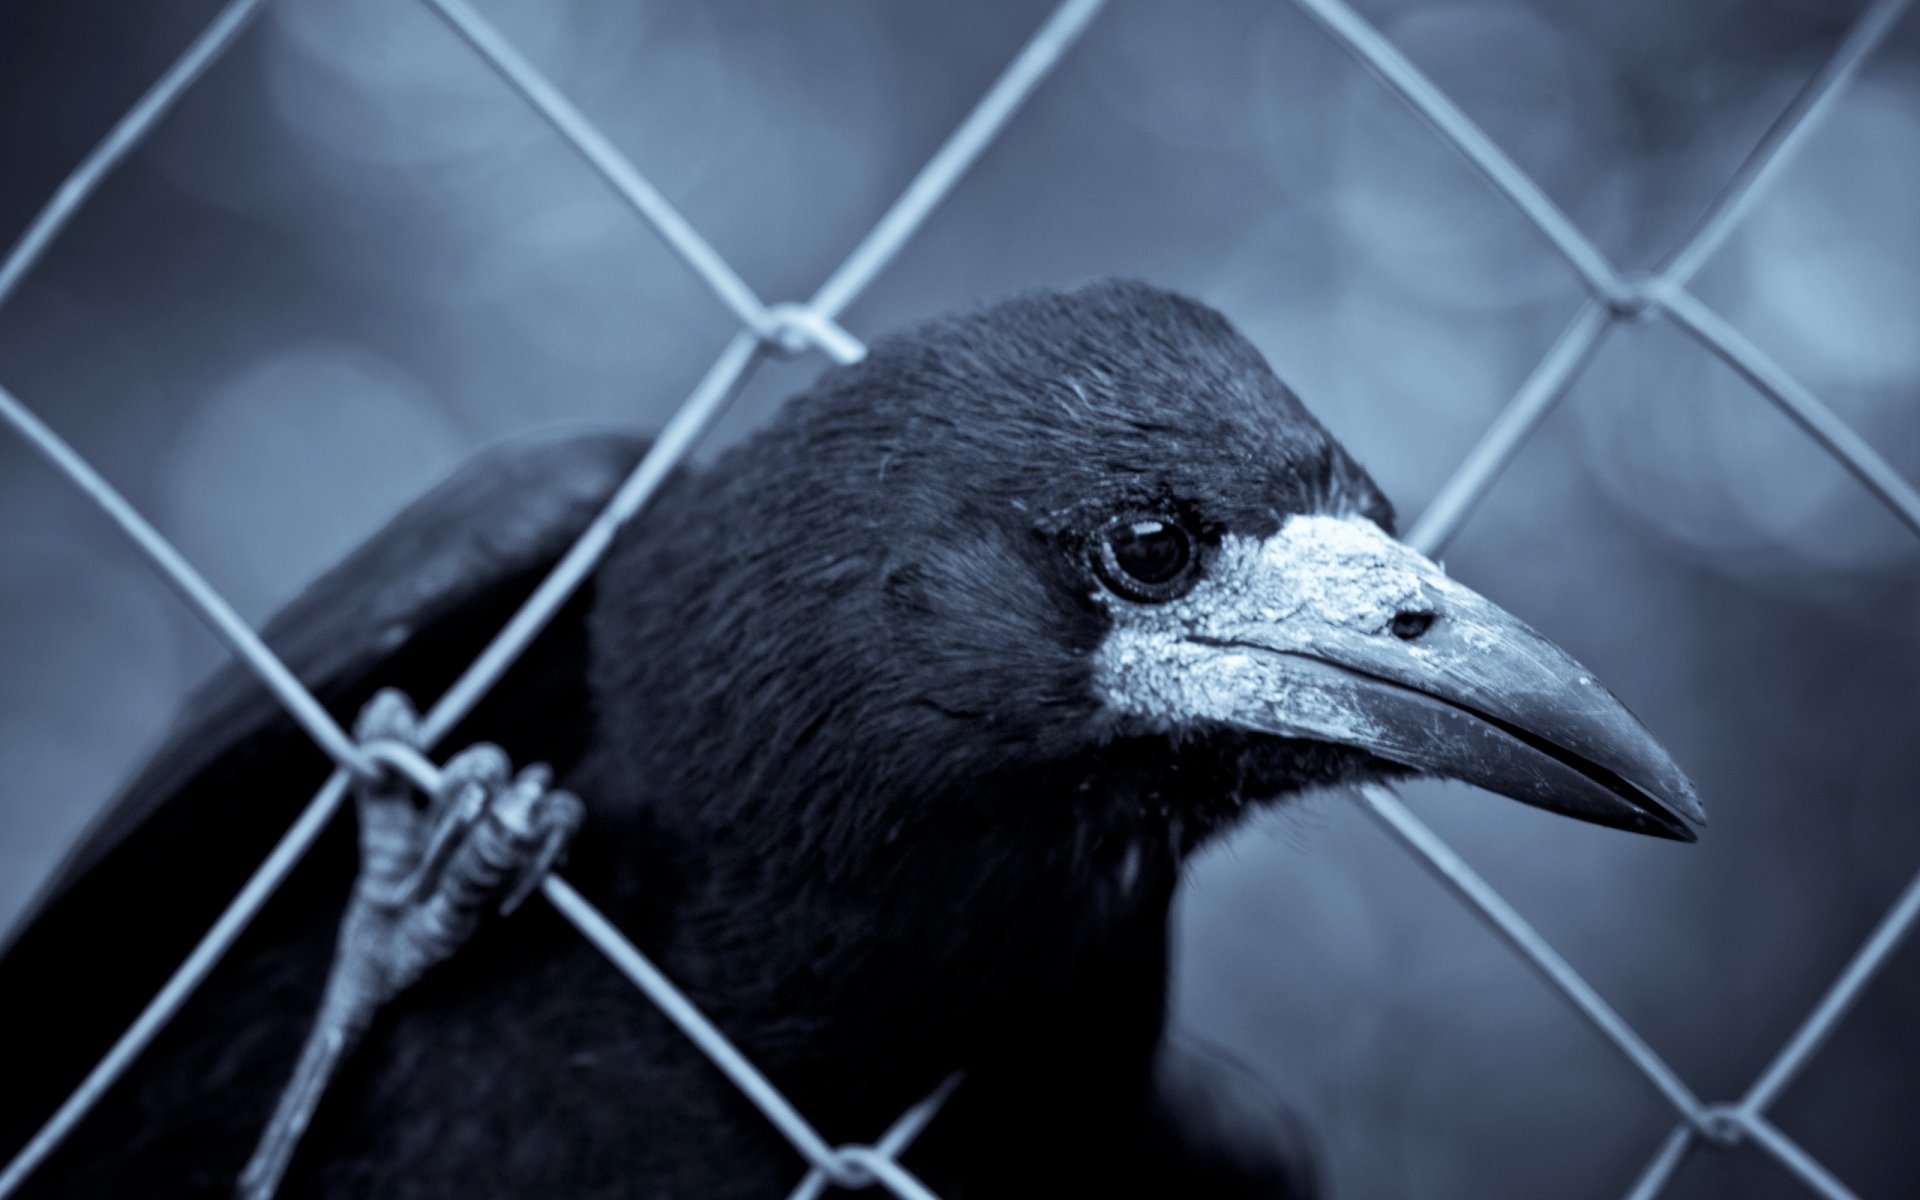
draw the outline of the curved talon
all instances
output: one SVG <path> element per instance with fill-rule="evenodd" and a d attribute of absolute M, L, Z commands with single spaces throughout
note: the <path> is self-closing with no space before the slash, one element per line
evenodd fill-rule
<path fill-rule="evenodd" d="M 540 884 L 581 824 L 585 807 L 572 793 L 551 790 L 553 771 L 542 763 L 514 772 L 510 757 L 497 746 L 480 742 L 453 757 L 440 772 L 440 783 L 419 802 L 409 782 L 394 770 L 353 784 L 360 829 L 361 863 L 315 1023 L 294 1072 L 238 1185 L 239 1194 L 252 1200 L 272 1197 L 332 1076 L 381 1006 L 463 946 L 490 912 L 511 913 Z M 418 714 L 404 694 L 387 688 L 364 705 L 354 729 L 362 743 L 384 739 L 425 751 Z"/>
<path fill-rule="evenodd" d="M 420 746 L 419 717 L 408 697 L 398 689 L 386 688 L 379 691 L 363 706 L 355 722 L 354 733 L 357 741 L 393 740 L 416 746 Z"/>
<path fill-rule="evenodd" d="M 460 841 L 470 835 L 488 804 L 492 790 L 505 781 L 512 766 L 503 750 L 482 742 L 454 757 L 443 770 L 440 787 L 430 794 L 425 811 L 416 817 L 426 831 L 424 848 L 405 886 L 405 900 L 417 902 L 426 896 L 444 872 L 448 860 Z"/>
<path fill-rule="evenodd" d="M 534 804 L 531 832 L 539 836 L 540 845 L 537 853 L 522 874 L 518 883 L 502 902 L 499 911 L 502 916 L 510 915 L 545 878 L 584 819 L 584 805 L 574 794 L 564 791 L 542 792 Z"/>
<path fill-rule="evenodd" d="M 371 779 L 357 779 L 352 785 L 359 825 L 361 860 L 355 893 L 371 902 L 389 905 L 401 901 L 401 884 L 417 865 L 411 785 L 397 772 L 388 770 Z M 408 697 L 395 689 L 382 689 L 362 709 L 353 728 L 359 742 L 390 741 L 420 748 L 419 718 Z"/>

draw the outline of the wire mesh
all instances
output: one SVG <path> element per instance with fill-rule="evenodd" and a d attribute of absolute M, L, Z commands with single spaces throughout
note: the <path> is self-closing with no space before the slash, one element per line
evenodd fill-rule
<path fill-rule="evenodd" d="M 1920 492 L 1806 387 L 1687 288 L 1909 6 L 1908 0 L 1875 0 L 1762 138 L 1689 235 L 1649 278 L 1622 272 L 1508 155 L 1402 53 L 1342 0 L 1294 0 L 1344 49 L 1412 109 L 1525 217 L 1583 281 L 1590 296 L 1414 524 L 1406 540 L 1430 555 L 1446 545 L 1620 322 L 1664 317 L 1723 360 L 1798 425 L 1918 535 Z M 898 253 L 1099 14 L 1105 0 L 1064 0 L 866 236 L 806 303 L 766 304 L 605 135 L 465 0 L 422 0 L 567 142 L 698 276 L 743 325 L 592 524 L 423 720 L 424 741 L 431 747 L 473 709 L 596 566 L 620 527 L 638 513 L 769 354 L 816 352 L 839 363 L 857 360 L 866 349 L 836 318 Z M 1584 1016 L 1681 1118 L 1627 1193 L 1631 1200 L 1657 1197 L 1699 1144 L 1756 1146 L 1815 1194 L 1836 1199 L 1854 1195 L 1836 1176 L 1770 1121 L 1765 1112 L 1814 1056 L 1920 916 L 1918 873 L 1806 1018 L 1737 1103 L 1705 1104 L 1630 1024 L 1494 888 L 1384 787 L 1362 789 L 1363 807 Z M 191 607 L 263 683 L 338 767 L 193 950 L 79 1086 L 0 1174 L 0 1200 L 14 1193 L 178 1011 L 335 815 L 351 778 L 395 760 L 383 745 L 358 745 L 195 569 L 112 485 L 10 392 L 0 387 L 0 417 L 111 518 Z M 958 1083 L 956 1075 L 910 1109 L 872 1145 L 831 1145 L 633 944 L 562 878 L 548 876 L 542 894 L 725 1073 L 809 1164 L 792 1200 L 813 1200 L 830 1186 L 882 1188 L 898 1197 L 925 1200 L 935 1195 L 898 1161 Z M 0 264 L 0 304 L 17 288 L 90 195 L 243 31 L 264 0 L 232 0 L 69 176 Z M 407 773 L 431 787 L 438 769 L 422 758 Z"/>

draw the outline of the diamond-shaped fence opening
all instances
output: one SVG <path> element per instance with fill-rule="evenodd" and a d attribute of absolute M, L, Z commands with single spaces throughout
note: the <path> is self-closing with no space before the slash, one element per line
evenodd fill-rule
<path fill-rule="evenodd" d="M 1590 296 L 1423 513 L 1406 540 L 1428 554 L 1446 545 L 1530 435 L 1573 385 L 1613 327 L 1628 320 L 1668 319 L 1779 408 L 1919 535 L 1920 493 L 1810 391 L 1688 289 L 1691 282 L 1908 7 L 1906 0 L 1875 0 L 1757 145 L 1688 238 L 1647 276 L 1622 272 L 1481 129 L 1389 42 L 1341 0 L 1295 0 L 1334 40 L 1412 109 L 1529 220 L 1582 280 Z M 1100 12 L 1105 0 L 1064 0 L 900 196 L 807 302 L 767 304 L 581 112 L 465 0 L 423 0 L 616 191 L 737 317 L 742 326 L 591 526 L 424 719 L 427 744 L 437 742 L 473 709 L 597 564 L 620 525 L 634 516 L 769 355 L 817 353 L 840 363 L 859 359 L 865 346 L 837 320 L 953 189 Z M 94 469 L 8 390 L 0 386 L 0 416 L 108 515 L 336 764 L 337 768 L 204 937 L 107 1053 L 0 1175 L 0 1200 L 14 1193 L 176 1013 L 327 825 L 355 776 L 395 764 L 425 788 L 439 779 L 434 763 L 353 739 L 180 553 Z M 1920 874 L 1915 877 L 1796 1031 L 1742 1097 L 1728 1103 L 1705 1102 L 1521 915 L 1387 789 L 1364 788 L 1364 808 L 1567 999 L 1665 1099 L 1679 1119 L 1628 1194 L 1635 1200 L 1659 1195 L 1693 1148 L 1750 1143 L 1820 1196 L 1845 1199 L 1854 1193 L 1768 1119 L 1768 1108 L 1812 1058 L 1920 915 Z M 908 1199 L 934 1195 L 898 1159 L 936 1114 L 956 1080 L 949 1080 L 868 1145 L 831 1145 L 653 964 L 561 877 L 552 874 L 541 885 L 547 900 L 668 1016 L 761 1111 L 811 1168 L 793 1196 L 810 1200 L 831 1185 L 879 1188 Z M 233 0 L 71 174 L 0 265 L 0 304 L 5 302 L 99 185 L 236 39 L 265 0 Z"/>

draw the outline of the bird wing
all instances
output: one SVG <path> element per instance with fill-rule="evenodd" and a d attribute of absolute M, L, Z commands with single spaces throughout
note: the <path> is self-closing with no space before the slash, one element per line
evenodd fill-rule
<path fill-rule="evenodd" d="M 0 1028 L 39 1043 L 0 1095 L 0 1150 L 18 1144 L 147 999 L 242 884 L 327 773 L 330 766 L 252 674 L 235 664 L 219 672 L 191 700 L 166 742 L 112 804 L 45 890 L 0 962 Z M 505 445 L 482 456 L 415 503 L 297 598 L 265 628 L 266 640 L 344 726 L 377 687 L 398 686 L 424 705 L 452 682 L 594 517 L 645 450 L 645 440 L 620 433 Z M 585 744 L 584 588 L 447 744 L 487 738 L 504 742 L 519 762 L 548 761 L 563 769 Z M 313 857 L 337 854 L 348 842 L 336 828 Z"/>

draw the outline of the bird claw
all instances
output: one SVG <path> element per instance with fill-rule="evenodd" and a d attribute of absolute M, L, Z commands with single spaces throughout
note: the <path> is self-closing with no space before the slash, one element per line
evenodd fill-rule
<path fill-rule="evenodd" d="M 552 769 L 537 763 L 516 773 L 503 750 L 481 742 L 448 761 L 435 786 L 421 793 L 392 769 L 353 784 L 362 857 L 318 1014 L 290 1083 L 240 1181 L 239 1194 L 249 1200 L 271 1198 L 331 1076 L 379 1008 L 466 943 L 490 909 L 509 914 L 542 882 L 582 822 L 585 808 L 572 793 L 552 789 Z M 361 745 L 390 741 L 418 754 L 426 748 L 419 717 L 404 695 L 388 688 L 375 695 L 361 711 L 354 730 Z"/>
<path fill-rule="evenodd" d="M 390 996 L 465 943 L 490 906 L 509 914 L 538 886 L 582 822 L 584 807 L 571 793 L 551 789 L 552 770 L 538 763 L 514 773 L 509 757 L 497 747 L 483 742 L 461 752 L 445 765 L 438 784 L 418 803 L 414 789 L 390 773 L 355 785 L 360 822 L 362 866 L 342 940 L 343 956 L 356 935 L 367 941 Z M 376 695 L 363 710 L 355 732 L 362 743 L 390 740 L 417 750 L 423 748 L 416 714 L 402 694 L 388 689 Z"/>

